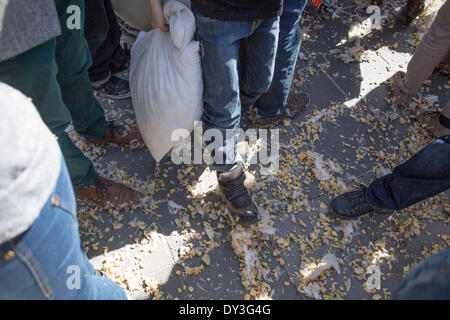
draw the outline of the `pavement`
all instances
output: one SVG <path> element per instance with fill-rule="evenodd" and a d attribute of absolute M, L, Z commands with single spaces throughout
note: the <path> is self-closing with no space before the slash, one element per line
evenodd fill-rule
<path fill-rule="evenodd" d="M 303 41 L 292 90 L 310 94 L 311 102 L 307 110 L 295 121 L 287 121 L 273 128 L 279 130 L 280 160 L 279 169 L 274 175 L 263 175 L 258 165 L 248 164 L 262 143 L 241 146 L 242 156 L 248 165 L 248 188 L 263 213 L 263 222 L 247 230 L 232 223 L 227 216 L 225 206 L 217 192 L 217 180 L 205 165 L 174 165 L 168 154 L 157 165 L 147 149 L 123 150 L 115 146 L 91 146 L 73 132 L 73 139 L 94 162 L 98 173 L 128 185 L 146 195 L 142 205 L 131 211 L 101 209 L 91 204 L 79 203 L 79 219 L 82 244 L 91 262 L 124 288 L 130 299 L 387 299 L 412 268 L 423 259 L 448 247 L 450 243 L 450 209 L 447 192 L 390 215 L 364 216 L 350 223 L 327 215 L 327 207 L 334 196 L 362 185 L 367 185 L 374 179 L 387 173 L 433 140 L 433 133 L 416 120 L 418 111 L 424 108 L 437 109 L 445 105 L 450 97 L 449 78 L 435 71 L 406 108 L 396 107 L 389 97 L 390 79 L 395 72 L 405 70 L 414 48 L 432 18 L 439 0 L 429 0 L 426 12 L 409 27 L 398 26 L 395 21 L 402 1 L 388 1 L 381 9 L 383 18 L 381 30 L 356 29 L 351 25 L 369 18 L 362 1 L 333 1 L 334 15 L 302 15 Z M 130 100 L 115 101 L 98 96 L 109 118 L 131 126 L 137 125 Z M 252 128 L 246 116 L 242 122 L 242 128 Z M 355 47 L 355 30 L 362 48 Z"/>

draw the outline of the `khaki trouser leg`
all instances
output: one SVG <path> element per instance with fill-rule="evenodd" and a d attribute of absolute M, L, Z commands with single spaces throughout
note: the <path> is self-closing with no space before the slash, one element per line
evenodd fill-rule
<path fill-rule="evenodd" d="M 445 57 L 450 48 L 450 1 L 447 0 L 438 12 L 436 17 L 429 30 L 425 35 L 416 50 L 407 68 L 407 72 L 401 84 L 402 91 L 410 95 L 414 95 L 424 81 L 429 78 L 437 64 Z"/>

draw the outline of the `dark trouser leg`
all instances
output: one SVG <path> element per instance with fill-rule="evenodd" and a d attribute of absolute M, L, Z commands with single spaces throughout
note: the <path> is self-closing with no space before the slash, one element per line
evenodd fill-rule
<path fill-rule="evenodd" d="M 423 149 L 407 161 L 393 170 L 393 173 L 376 180 L 370 184 L 367 193 L 367 199 L 370 205 L 376 209 L 381 210 L 400 210 L 408 207 L 427 198 L 434 196 L 450 188 L 450 136 L 444 136 L 439 138 L 434 142 Z"/>
<path fill-rule="evenodd" d="M 57 37 L 56 54 L 56 60 L 58 67 L 57 79 L 60 86 L 63 100 L 70 112 L 75 130 L 84 137 L 91 138 L 99 138 L 103 137 L 106 131 L 106 121 L 105 114 L 103 109 L 94 96 L 88 74 L 88 70 L 92 62 L 88 46 L 83 34 L 83 30 L 68 30 L 65 23 L 62 23 L 62 35 Z M 57 9 L 60 17 L 60 21 L 66 21 L 67 17 L 66 8 L 70 5 L 79 5 L 84 13 L 84 0 L 57 0 Z M 81 24 L 83 26 L 84 19 Z"/>
<path fill-rule="evenodd" d="M 110 74 L 111 65 L 115 64 L 118 69 L 125 58 L 124 52 L 120 45 L 121 32 L 114 13 L 113 9 L 109 0 L 90 0 L 86 2 L 86 12 L 85 29 L 84 33 L 92 56 L 93 63 L 89 70 L 90 80 L 94 82 L 105 80 Z"/>
<path fill-rule="evenodd" d="M 262 95 L 268 91 L 274 76 L 275 62 L 277 52 L 279 28 L 279 18 L 275 19 L 268 19 L 263 21 L 258 26 L 254 27 L 252 22 L 252 28 L 256 28 L 248 38 L 243 39 L 240 52 L 239 71 L 240 93 L 240 97 L 242 108 L 242 114 L 245 114 L 249 109 Z"/>
<path fill-rule="evenodd" d="M 69 170 L 72 182 L 75 187 L 81 187 L 90 184 L 95 177 L 95 171 L 92 164 L 74 144 L 64 131 L 70 122 L 71 118 L 70 113 L 63 101 L 60 87 L 57 81 L 57 76 L 58 68 L 55 59 L 56 40 L 53 39 L 22 54 L 6 61 L 0 63 L 0 81 L 4 82 L 19 90 L 32 99 L 43 120 L 50 129 L 57 137 Z"/>
<path fill-rule="evenodd" d="M 306 0 L 285 0 L 284 5 L 283 13 L 280 19 L 280 28 L 274 74 L 272 82 L 268 91 L 262 95 L 255 104 L 259 114 L 264 118 L 271 118 L 282 114 L 287 107 L 287 101 L 295 69 L 297 58 L 301 43 L 301 30 L 299 26 L 300 19 L 307 2 Z"/>

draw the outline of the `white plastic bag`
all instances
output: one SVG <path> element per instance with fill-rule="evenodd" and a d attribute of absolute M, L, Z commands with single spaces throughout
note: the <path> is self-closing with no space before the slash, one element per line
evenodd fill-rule
<path fill-rule="evenodd" d="M 170 26 L 170 32 L 163 32 L 157 28 L 147 33 L 141 32 L 131 51 L 130 80 L 131 97 L 138 125 L 145 142 L 155 160 L 159 162 L 177 143 L 171 139 L 173 131 L 177 129 L 186 129 L 189 133 L 194 129 L 194 121 L 200 120 L 203 109 L 202 95 L 203 87 L 199 43 L 192 40 L 195 30 L 195 19 L 190 9 L 182 3 L 177 1 L 167 1 L 163 8 L 165 16 Z"/>

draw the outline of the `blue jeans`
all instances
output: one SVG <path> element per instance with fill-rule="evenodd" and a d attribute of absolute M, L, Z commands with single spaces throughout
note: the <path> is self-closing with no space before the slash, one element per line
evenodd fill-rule
<path fill-rule="evenodd" d="M 236 145 L 240 129 L 241 105 L 244 110 L 249 108 L 264 93 L 268 90 L 273 77 L 279 30 L 279 18 L 253 21 L 224 21 L 208 18 L 194 11 L 197 26 L 196 38 L 200 43 L 202 50 L 201 56 L 203 73 L 204 90 L 203 97 L 204 102 L 203 125 L 203 130 L 216 129 L 216 134 L 222 133 L 223 143 L 217 143 L 212 156 L 219 160 L 214 162 L 211 168 L 220 171 L 225 171 L 235 164 Z M 238 71 L 239 58 L 246 58 L 245 68 L 242 72 Z"/>
<path fill-rule="evenodd" d="M 450 188 L 450 136 L 442 136 L 429 145 L 424 148 L 407 161 L 394 169 L 392 173 L 374 181 L 370 185 L 367 191 L 367 200 L 372 207 L 378 210 L 400 210 L 408 207 L 427 198 L 434 196 Z"/>
<path fill-rule="evenodd" d="M 429 257 L 417 265 L 408 275 L 392 295 L 393 300 L 450 300 L 450 249 L 447 249 L 439 253 Z"/>
<path fill-rule="evenodd" d="M 254 106 L 262 118 L 271 118 L 281 115 L 287 107 L 287 101 L 291 86 L 295 69 L 297 58 L 300 48 L 302 37 L 302 32 L 299 23 L 304 9 L 308 1 L 306 0 L 284 0 L 283 14 L 280 18 L 280 27 L 277 54 L 275 64 L 275 69 L 273 79 L 271 84 L 269 90 L 260 97 Z"/>
<path fill-rule="evenodd" d="M 61 172 L 53 192 L 36 220 L 26 233 L 13 240 L 0 244 L 0 299 L 77 299 L 81 300 L 104 299 L 127 299 L 124 291 L 115 283 L 103 277 L 96 276 L 94 269 L 81 248 L 76 215 L 76 202 L 71 181 L 64 160 L 62 160 Z"/>

